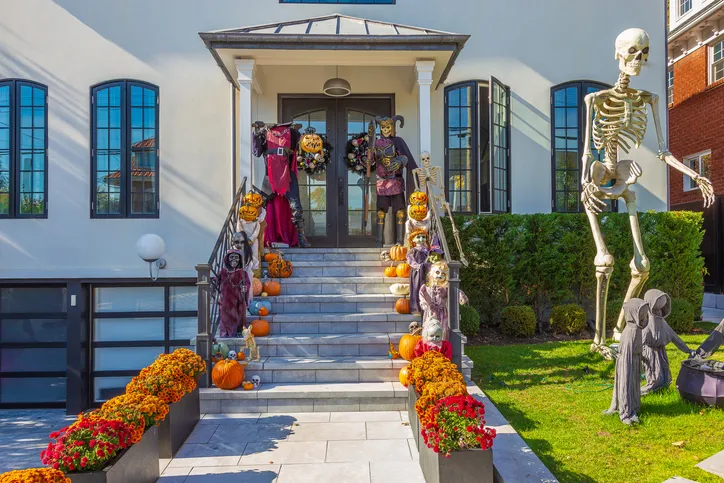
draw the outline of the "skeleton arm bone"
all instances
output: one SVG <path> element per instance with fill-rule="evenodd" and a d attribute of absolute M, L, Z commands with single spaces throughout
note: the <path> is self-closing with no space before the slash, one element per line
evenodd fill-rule
<path fill-rule="evenodd" d="M 651 105 L 657 137 L 659 149 L 658 157 L 669 166 L 686 175 L 692 178 L 700 189 L 704 200 L 704 207 L 707 208 L 713 204 L 715 199 L 713 187 L 710 180 L 702 176 L 681 162 L 672 155 L 667 146 L 663 136 L 659 114 L 659 96 L 650 92 L 647 102 Z"/>
<path fill-rule="evenodd" d="M 590 142 L 584 142 L 584 149 L 582 163 L 582 184 L 590 183 L 592 181 L 591 177 L 590 166 L 593 160 L 590 144 Z M 585 96 L 584 100 L 586 108 L 586 115 L 585 140 L 591 140 L 592 120 L 592 105 L 596 96 L 595 92 Z"/>

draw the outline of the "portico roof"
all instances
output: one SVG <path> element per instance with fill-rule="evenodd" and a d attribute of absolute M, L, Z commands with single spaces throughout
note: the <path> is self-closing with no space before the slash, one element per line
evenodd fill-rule
<path fill-rule="evenodd" d="M 198 33 L 230 81 L 236 85 L 236 81 L 232 73 L 235 58 L 254 58 L 259 65 L 299 65 L 303 58 L 299 51 L 314 51 L 315 64 L 344 65 L 413 65 L 416 58 L 428 58 L 435 60 L 439 68 L 436 76 L 438 86 L 445 80 L 455 60 L 469 36 L 424 28 L 334 14 L 326 16 L 254 26 Z M 361 51 L 352 56 L 334 55 L 333 51 L 350 51 Z"/>

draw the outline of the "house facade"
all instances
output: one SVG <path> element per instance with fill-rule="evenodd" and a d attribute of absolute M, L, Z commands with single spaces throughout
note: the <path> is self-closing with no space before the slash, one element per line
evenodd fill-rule
<path fill-rule="evenodd" d="M 611 0 L 602 5 L 572 0 L 548 2 L 473 0 L 371 0 L 367 1 L 251 0 L 125 0 L 0 0 L 0 268 L 0 406 L 64 406 L 77 409 L 109 398 L 158 353 L 191 344 L 196 334 L 196 264 L 207 261 L 241 181 L 261 187 L 264 162 L 251 156 L 250 123 L 294 121 L 325 135 L 335 150 L 324 176 L 300 178 L 307 234 L 316 247 L 361 247 L 374 238 L 374 209 L 365 229 L 360 176 L 345 169 L 345 141 L 365 130 L 373 116 L 403 115 L 405 123 L 399 130 L 415 157 L 429 150 L 434 166 L 440 166 L 448 199 L 457 213 L 582 211 L 579 201 L 585 94 L 614 84 L 619 73 L 613 43 L 619 32 L 636 25 L 652 36 L 648 65 L 633 86 L 663 94 L 666 87 L 665 3 Z M 651 126 L 641 148 L 630 155 L 645 169 L 637 187 L 640 210 L 667 209 L 667 169 L 656 157 L 656 132 Z M 155 282 L 149 275 L 149 264 L 137 256 L 136 241 L 149 232 L 164 239 L 166 265 Z M 326 98 L 321 86 L 335 76 L 350 82 L 351 96 Z"/>
<path fill-rule="evenodd" d="M 690 178 L 670 169 L 670 204 L 672 210 L 704 211 L 705 238 L 702 247 L 708 272 L 705 276 L 706 292 L 724 293 L 724 258 L 721 247 L 724 240 L 724 1 L 678 0 L 670 3 L 669 68 L 667 76 L 668 90 L 670 147 L 672 153 L 691 167 L 712 181 L 717 200 L 712 208 L 704 210 L 699 190 Z"/>

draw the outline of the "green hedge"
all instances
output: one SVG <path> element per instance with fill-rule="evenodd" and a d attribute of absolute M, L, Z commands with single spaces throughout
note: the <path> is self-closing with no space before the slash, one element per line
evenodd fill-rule
<path fill-rule="evenodd" d="M 536 317 L 532 308 L 528 306 L 507 306 L 502 310 L 501 319 L 501 331 L 506 335 L 513 337 L 532 337 L 535 333 L 536 325 Z"/>
<path fill-rule="evenodd" d="M 501 215 L 455 216 L 470 267 L 461 269 L 461 287 L 487 324 L 499 324 L 502 307 L 509 305 L 528 305 L 534 308 L 538 320 L 546 320 L 545 314 L 552 306 L 567 303 L 583 305 L 591 315 L 596 284 L 594 262 L 596 249 L 585 213 L 568 214 L 549 213 L 528 215 L 505 214 Z M 704 262 L 700 249 L 703 234 L 701 213 L 687 212 L 648 212 L 639 214 L 645 250 L 651 262 L 651 276 L 644 289 L 657 288 L 666 292 L 673 298 L 686 299 L 696 310 L 696 317 L 702 315 Z M 628 217 L 625 213 L 607 213 L 599 217 L 607 245 L 616 262 L 609 290 L 609 300 L 623 299 L 630 280 L 629 263 L 633 256 L 633 246 Z M 446 238 L 454 259 L 458 257 L 449 222 L 445 219 Z"/>
<path fill-rule="evenodd" d="M 665 318 L 670 327 L 676 332 L 681 334 L 685 334 L 691 331 L 693 327 L 695 309 L 686 299 L 672 299 L 671 313 Z"/>
<path fill-rule="evenodd" d="M 550 319 L 550 326 L 558 333 L 573 335 L 581 333 L 586 328 L 586 312 L 582 306 L 575 304 L 566 304 L 557 306 L 551 310 Z"/>
<path fill-rule="evenodd" d="M 460 305 L 460 330 L 465 336 L 471 339 L 477 335 L 479 331 L 481 323 L 480 313 L 472 306 L 469 304 L 464 305 Z"/>

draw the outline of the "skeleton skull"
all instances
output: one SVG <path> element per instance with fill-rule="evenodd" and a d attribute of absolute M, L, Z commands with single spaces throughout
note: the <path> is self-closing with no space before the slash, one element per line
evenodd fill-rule
<path fill-rule="evenodd" d="M 429 152 L 427 151 L 422 151 L 420 155 L 421 162 L 422 166 L 426 168 L 430 167 L 431 161 L 431 156 Z"/>
<path fill-rule="evenodd" d="M 227 356 L 228 359 L 235 360 L 237 359 L 237 355 L 236 351 L 232 350 L 230 350 Z"/>
<path fill-rule="evenodd" d="M 624 31 L 616 38 L 615 45 L 615 58 L 619 60 L 619 67 L 620 71 L 626 74 L 634 76 L 639 75 L 642 67 L 648 61 L 650 39 L 648 34 L 644 30 L 637 28 L 631 28 Z"/>
<path fill-rule="evenodd" d="M 418 330 L 420 327 L 420 325 L 418 321 L 414 321 L 409 324 L 409 331 L 411 334 Z"/>
<path fill-rule="evenodd" d="M 394 121 L 390 120 L 383 120 L 380 124 L 380 129 L 382 136 L 387 137 L 391 137 L 395 135 L 395 125 Z"/>
<path fill-rule="evenodd" d="M 254 385 L 254 388 L 257 389 L 260 387 L 261 383 L 261 379 L 259 375 L 256 375 L 252 376 L 251 380 Z"/>
<path fill-rule="evenodd" d="M 433 264 L 429 272 L 428 276 L 428 280 L 432 285 L 439 286 L 443 286 L 447 283 L 448 279 L 448 267 L 446 262 L 441 261 Z"/>

